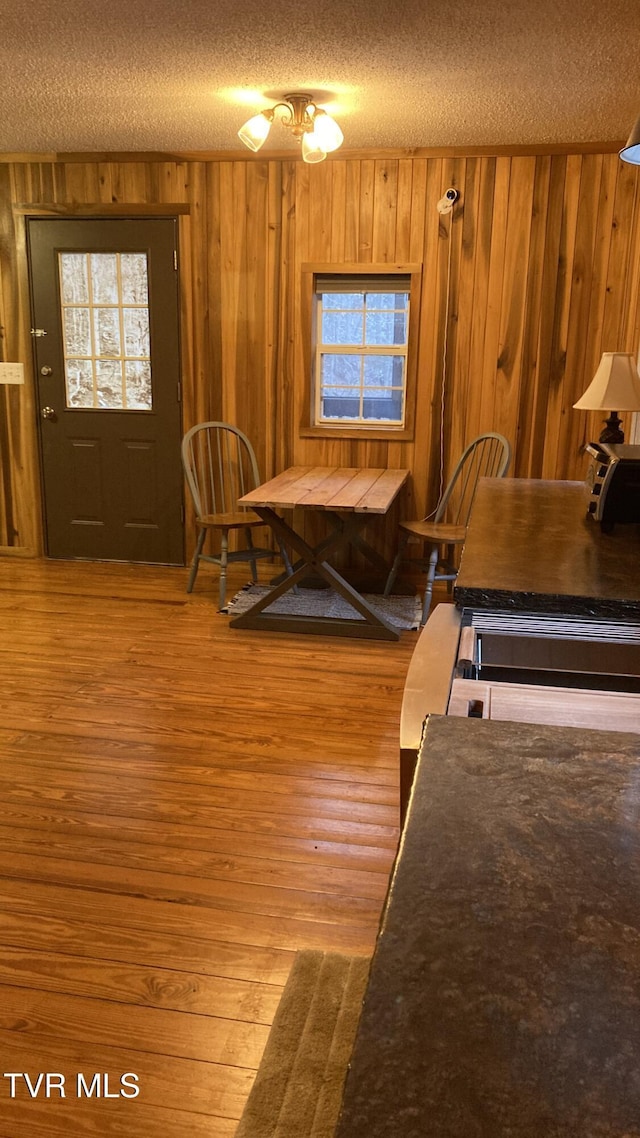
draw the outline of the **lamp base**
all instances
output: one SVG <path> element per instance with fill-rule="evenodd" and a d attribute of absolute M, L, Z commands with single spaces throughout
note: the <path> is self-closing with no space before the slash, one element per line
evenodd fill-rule
<path fill-rule="evenodd" d="M 621 428 L 621 421 L 616 411 L 611 411 L 609 417 L 605 421 L 605 427 L 599 437 L 599 442 L 604 443 L 619 444 L 624 442 L 624 434 Z"/>

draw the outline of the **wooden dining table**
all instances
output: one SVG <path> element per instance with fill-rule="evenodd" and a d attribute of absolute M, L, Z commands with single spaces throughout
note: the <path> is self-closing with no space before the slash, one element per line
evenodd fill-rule
<path fill-rule="evenodd" d="M 271 589 L 246 611 L 231 619 L 230 624 L 234 628 L 326 634 L 390 640 L 398 640 L 400 633 L 329 561 L 350 546 L 356 549 L 386 577 L 389 568 L 387 562 L 363 537 L 361 531 L 372 517 L 386 515 L 409 476 L 409 470 L 377 468 L 351 468 L 294 466 L 240 498 L 238 504 L 251 508 L 269 526 L 280 543 L 293 552 L 297 559 L 273 584 Z M 296 588 L 306 578 L 319 578 L 323 588 L 329 585 L 354 611 L 353 616 L 325 616 L 267 611 L 274 602 Z M 329 524 L 330 532 L 313 546 L 282 515 L 283 511 L 321 512 Z"/>

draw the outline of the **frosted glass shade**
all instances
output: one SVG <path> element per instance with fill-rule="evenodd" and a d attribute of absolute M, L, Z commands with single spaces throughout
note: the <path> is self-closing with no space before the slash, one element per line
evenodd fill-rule
<path fill-rule="evenodd" d="M 326 158 L 327 150 L 321 145 L 315 131 L 305 133 L 302 138 L 302 157 L 305 162 L 311 164 L 321 162 Z"/>
<path fill-rule="evenodd" d="M 620 158 L 629 163 L 640 165 L 640 116 L 634 125 L 626 144 L 620 152 Z"/>
<path fill-rule="evenodd" d="M 635 358 L 632 354 L 608 352 L 603 354 L 601 361 L 593 380 L 580 399 L 573 405 L 575 409 L 588 410 L 640 410 L 640 378 Z"/>
<path fill-rule="evenodd" d="M 238 132 L 238 136 L 245 145 L 255 152 L 258 151 L 265 141 L 270 131 L 273 114 L 269 117 L 264 113 L 261 112 L 250 119 L 242 126 Z"/>
<path fill-rule="evenodd" d="M 337 149 L 345 139 L 339 126 L 332 117 L 322 110 L 317 109 L 314 119 L 314 133 L 318 141 L 325 152 L 331 152 Z"/>

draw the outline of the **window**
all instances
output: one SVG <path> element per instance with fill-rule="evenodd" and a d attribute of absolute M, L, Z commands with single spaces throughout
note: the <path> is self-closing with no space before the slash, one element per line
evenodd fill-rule
<path fill-rule="evenodd" d="M 407 437 L 412 424 L 412 380 L 414 349 L 412 342 L 418 310 L 419 274 L 412 266 L 377 266 L 374 271 L 357 271 L 313 272 L 310 301 L 312 309 L 310 359 L 312 378 L 309 430 L 302 433 L 389 436 Z"/>
<path fill-rule="evenodd" d="M 102 253 L 62 252 L 58 254 L 61 300 L 64 330 L 64 358 L 67 407 L 116 410 L 152 410 L 147 254 L 143 252 Z"/>

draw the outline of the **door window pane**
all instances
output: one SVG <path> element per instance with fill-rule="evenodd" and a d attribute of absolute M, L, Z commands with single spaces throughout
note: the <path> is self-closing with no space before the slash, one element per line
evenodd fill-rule
<path fill-rule="evenodd" d="M 93 302 L 99 304 L 117 304 L 119 299 L 118 280 L 118 254 L 99 253 L 90 255 L 90 271 Z"/>
<path fill-rule="evenodd" d="M 96 365 L 96 393 L 98 401 L 97 407 L 105 409 L 122 409 L 125 405 L 123 396 L 122 373 L 122 362 L 118 360 L 97 360 Z"/>
<path fill-rule="evenodd" d="M 63 305 L 72 304 L 86 304 L 89 300 L 88 277 L 88 270 L 86 254 L 66 253 L 60 258 L 61 296 Z"/>
<path fill-rule="evenodd" d="M 63 312 L 66 407 L 111 410 L 152 410 L 152 404 L 147 257 L 146 253 L 64 253 L 58 253 L 61 303 Z"/>
<path fill-rule="evenodd" d="M 94 328 L 96 356 L 101 357 L 120 357 L 120 328 L 119 313 L 116 308 L 106 308 L 100 307 L 94 309 Z"/>
<path fill-rule="evenodd" d="M 125 304 L 135 304 L 148 305 L 148 297 L 147 256 L 143 253 L 120 254 L 122 294 L 122 299 Z"/>
<path fill-rule="evenodd" d="M 146 409 L 151 404 L 151 369 L 148 361 L 126 361 L 125 366 L 125 374 L 127 406 L 133 409 Z"/>
<path fill-rule="evenodd" d="M 93 365 L 90 360 L 74 359 L 67 359 L 65 363 L 67 398 L 67 406 L 73 408 L 94 406 L 94 392 Z"/>
<path fill-rule="evenodd" d="M 70 357 L 90 357 L 91 351 L 90 309 L 86 308 L 67 307 L 63 310 L 64 318 L 64 340 L 65 356 Z"/>
<path fill-rule="evenodd" d="M 123 316 L 126 356 L 132 358 L 144 358 L 148 359 L 150 351 L 149 317 L 147 308 L 124 308 Z"/>

